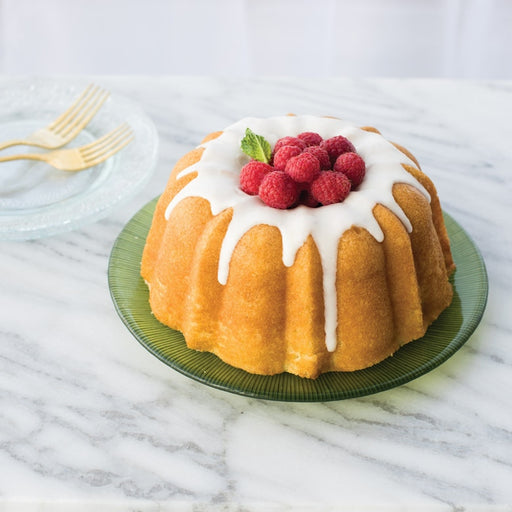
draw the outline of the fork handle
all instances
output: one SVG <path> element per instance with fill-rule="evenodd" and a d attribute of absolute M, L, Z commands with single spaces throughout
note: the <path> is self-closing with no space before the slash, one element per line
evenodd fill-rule
<path fill-rule="evenodd" d="M 29 141 L 19 140 L 15 139 L 17 140 L 11 140 L 0 144 L 0 151 L 9 147 L 19 145 L 31 145 Z"/>
<path fill-rule="evenodd" d="M 28 154 L 23 154 L 13 155 L 2 157 L 0 157 L 0 163 L 10 161 L 24 159 L 30 160 L 47 161 L 47 154 L 30 153 Z"/>

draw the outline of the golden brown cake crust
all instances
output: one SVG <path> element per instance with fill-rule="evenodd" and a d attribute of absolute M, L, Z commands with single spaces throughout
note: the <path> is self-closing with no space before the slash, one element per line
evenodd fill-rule
<path fill-rule="evenodd" d="M 141 274 L 150 287 L 150 305 L 157 319 L 174 329 L 182 331 L 190 349 L 214 352 L 227 363 L 253 373 L 271 375 L 285 371 L 313 379 L 325 371 L 352 371 L 370 366 L 393 354 L 401 345 L 422 336 L 429 325 L 451 303 L 452 291 L 448 278 L 454 267 L 448 238 L 437 193 L 430 179 L 417 167 L 403 165 L 427 190 L 431 197 L 430 203 L 415 187 L 405 184 L 394 184 L 393 195 L 414 228 L 410 234 L 396 215 L 379 203 L 372 211 L 384 234 L 384 241 L 378 242 L 364 228 L 352 227 L 339 239 L 336 281 L 338 308 L 338 345 L 332 353 L 326 349 L 324 329 L 324 297 L 322 289 L 322 267 L 317 247 L 311 235 L 299 250 L 292 267 L 285 267 L 282 260 L 282 239 L 278 228 L 266 225 L 257 225 L 242 236 L 232 256 L 227 283 L 221 286 L 217 277 L 220 248 L 233 213 L 230 207 L 214 217 L 207 199 L 189 196 L 177 204 L 167 221 L 164 215 L 170 201 L 186 184 L 195 178 L 194 172 L 177 179 L 178 172 L 200 160 L 204 149 L 198 147 L 181 158 L 173 170 L 166 188 L 158 202 L 142 258 Z M 205 141 L 218 137 L 223 132 L 216 132 L 206 137 Z M 396 146 L 414 161 L 414 157 L 402 147 Z"/>

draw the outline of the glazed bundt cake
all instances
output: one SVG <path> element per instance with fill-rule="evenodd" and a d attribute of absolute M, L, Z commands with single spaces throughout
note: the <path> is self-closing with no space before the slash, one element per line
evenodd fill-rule
<path fill-rule="evenodd" d="M 227 363 L 252 373 L 270 375 L 286 371 L 309 379 L 330 371 L 351 371 L 368 367 L 390 356 L 404 344 L 423 336 L 426 329 L 453 300 L 449 276 L 455 267 L 436 189 L 409 151 L 385 139 L 374 127 L 359 128 L 336 118 L 308 116 L 284 116 L 270 118 L 245 118 L 220 132 L 210 134 L 203 143 L 178 161 L 158 202 L 142 258 L 141 273 L 148 286 L 151 309 L 157 320 L 183 333 L 189 349 L 212 352 Z"/>

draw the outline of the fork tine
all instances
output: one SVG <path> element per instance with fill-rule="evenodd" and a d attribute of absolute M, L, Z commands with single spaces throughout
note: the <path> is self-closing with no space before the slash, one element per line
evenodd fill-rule
<path fill-rule="evenodd" d="M 75 101 L 71 106 L 67 109 L 56 119 L 47 127 L 52 129 L 63 121 L 69 114 L 71 112 L 75 109 L 90 92 L 93 87 L 95 87 L 94 84 L 89 84 L 86 88 Z"/>
<path fill-rule="evenodd" d="M 83 101 L 71 111 L 69 111 L 67 116 L 57 125 L 51 128 L 53 131 L 63 137 L 66 131 L 84 116 L 91 107 L 95 105 L 99 98 L 103 93 L 102 89 L 95 86 L 90 92 L 88 96 L 84 97 Z"/>
<path fill-rule="evenodd" d="M 103 141 L 94 145 L 94 146 L 83 151 L 83 154 L 88 155 L 95 153 L 99 151 L 103 151 L 107 148 L 113 144 L 115 144 L 118 140 L 123 138 L 132 133 L 131 127 L 127 126 L 123 128 L 123 129 L 111 134 L 111 136 Z"/>
<path fill-rule="evenodd" d="M 118 134 L 106 143 L 101 144 L 94 148 L 90 149 L 87 151 L 81 151 L 82 157 L 85 159 L 93 159 L 107 152 L 116 147 L 120 143 L 133 135 L 131 129 Z"/>
<path fill-rule="evenodd" d="M 108 141 L 113 137 L 117 136 L 119 132 L 120 133 L 131 127 L 126 123 L 124 123 L 119 126 L 110 132 L 106 134 L 100 138 L 88 144 L 81 147 L 81 151 L 86 153 L 96 148 L 102 144 Z"/>
<path fill-rule="evenodd" d="M 51 130 L 57 132 L 61 129 L 66 126 L 69 121 L 74 118 L 77 114 L 96 94 L 99 89 L 99 87 L 91 83 L 78 99 L 77 101 L 52 123 L 47 127 Z"/>
<path fill-rule="evenodd" d="M 95 115 L 109 96 L 109 92 L 100 90 L 97 97 L 87 105 L 85 105 L 82 111 L 76 118 L 69 122 L 67 126 L 61 132 L 61 136 L 66 137 L 73 133 L 73 135 L 78 134 L 89 122 Z"/>
<path fill-rule="evenodd" d="M 87 93 L 81 97 L 81 101 L 76 103 L 69 109 L 56 121 L 49 126 L 49 130 L 50 129 L 58 134 L 62 129 L 66 127 L 69 122 L 73 120 L 86 105 L 94 98 L 97 93 L 99 89 L 96 85 L 92 84 L 91 85 Z"/>
<path fill-rule="evenodd" d="M 112 156 L 118 152 L 135 139 L 134 135 L 130 134 L 128 138 L 118 142 L 119 143 L 108 152 L 97 155 L 94 159 L 84 159 L 86 163 L 90 166 L 96 165 L 104 161 Z"/>

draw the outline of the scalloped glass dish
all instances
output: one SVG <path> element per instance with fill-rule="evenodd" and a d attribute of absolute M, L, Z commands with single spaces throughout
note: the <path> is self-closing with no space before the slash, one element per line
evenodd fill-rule
<path fill-rule="evenodd" d="M 101 164 L 86 170 L 74 173 L 57 170 L 42 162 L 24 160 L 0 163 L 0 240 L 22 240 L 38 238 L 74 229 L 84 224 L 95 221 L 107 215 L 124 200 L 132 196 L 146 184 L 155 166 L 158 147 L 158 136 L 155 126 L 146 114 L 134 102 L 113 93 L 84 130 L 65 147 L 77 147 L 95 140 L 125 122 L 131 126 L 136 139 L 118 153 Z M 36 130 L 45 127 L 72 104 L 89 83 L 36 78 L 32 79 L 13 79 L 0 82 L 0 141 L 26 137 Z M 48 151 L 40 148 L 24 146 L 15 146 L 2 151 L 0 155 Z"/>
<path fill-rule="evenodd" d="M 157 321 L 150 310 L 148 289 L 140 275 L 140 261 L 156 203 L 155 199 L 142 208 L 127 224 L 116 241 L 111 253 L 108 272 L 110 292 L 116 309 L 124 323 L 139 342 L 152 354 L 169 366 L 195 380 L 218 389 L 246 396 L 272 400 L 306 402 L 337 400 L 373 394 L 404 384 L 434 369 L 453 355 L 469 338 L 480 322 L 487 301 L 488 283 L 485 265 L 478 249 L 460 225 L 448 215 L 444 213 L 446 225 L 451 242 L 453 255 L 457 268 L 451 279 L 454 287 L 454 298 L 452 303 L 430 327 L 424 337 L 404 346 L 391 357 L 372 367 L 354 372 L 331 372 L 322 375 L 315 380 L 301 378 L 287 373 L 271 376 L 254 375 L 228 365 L 212 354 L 188 349 L 181 333 L 171 329 Z"/>

